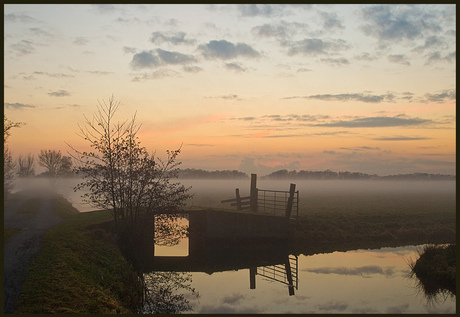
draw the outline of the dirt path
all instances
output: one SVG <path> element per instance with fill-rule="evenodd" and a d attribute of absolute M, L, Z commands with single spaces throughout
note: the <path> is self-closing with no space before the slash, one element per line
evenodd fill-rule
<path fill-rule="evenodd" d="M 54 194 L 48 191 L 42 190 L 27 191 L 27 198 L 39 198 L 37 201 L 38 209 L 35 214 L 30 214 L 18 213 L 18 209 L 28 200 L 22 200 L 4 209 L 4 228 L 21 228 L 21 231 L 10 237 L 4 244 L 4 313 L 13 313 L 20 294 L 21 288 L 26 278 L 28 269 L 34 257 L 40 249 L 44 233 L 50 228 L 58 224 L 62 219 L 54 213 L 52 201 L 53 201 Z"/>

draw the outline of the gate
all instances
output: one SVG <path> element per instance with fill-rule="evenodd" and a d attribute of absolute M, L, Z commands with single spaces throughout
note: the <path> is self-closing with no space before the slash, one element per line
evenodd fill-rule
<path fill-rule="evenodd" d="M 257 174 L 251 174 L 251 180 L 250 195 L 248 196 L 241 197 L 238 188 L 236 188 L 235 193 L 236 197 L 231 199 L 222 200 L 221 203 L 230 203 L 230 206 L 234 207 L 238 210 L 248 210 L 256 212 L 261 212 L 265 214 L 272 214 L 276 216 L 283 216 L 289 219 L 296 220 L 298 219 L 299 205 L 299 190 L 295 191 L 296 184 L 291 184 L 289 191 L 270 190 L 258 189 L 256 185 L 257 179 Z"/>

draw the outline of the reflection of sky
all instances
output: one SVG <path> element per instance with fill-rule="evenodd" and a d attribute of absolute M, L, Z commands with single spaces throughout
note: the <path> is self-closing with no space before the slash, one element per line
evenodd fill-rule
<path fill-rule="evenodd" d="M 195 313 L 431 313 L 435 312 L 448 313 L 456 313 L 455 299 L 448 299 L 434 307 L 428 305 L 424 295 L 416 289 L 414 280 L 408 278 L 408 259 L 416 257 L 416 247 L 403 247 L 401 248 L 385 248 L 378 250 L 362 250 L 305 256 L 299 256 L 299 287 L 294 296 L 289 296 L 287 286 L 277 282 L 270 281 L 258 275 L 256 277 L 256 289 L 250 290 L 249 269 L 209 274 L 203 273 L 192 273 L 192 285 L 201 294 L 198 299 L 189 298 Z"/>

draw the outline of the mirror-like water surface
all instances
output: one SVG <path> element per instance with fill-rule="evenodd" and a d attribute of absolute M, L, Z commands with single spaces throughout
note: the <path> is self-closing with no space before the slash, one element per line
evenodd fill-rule
<path fill-rule="evenodd" d="M 409 277 L 408 261 L 417 259 L 417 245 L 394 248 L 384 248 L 377 250 L 362 250 L 305 256 L 300 254 L 297 258 L 297 267 L 290 265 L 294 273 L 297 269 L 298 275 L 294 280 L 294 295 L 290 295 L 288 287 L 284 282 L 283 277 L 279 277 L 277 281 L 270 278 L 273 273 L 272 265 L 266 266 L 264 271 L 258 266 L 255 278 L 255 285 L 251 285 L 251 272 L 249 268 L 210 273 L 200 272 L 187 272 L 191 278 L 191 285 L 199 294 L 198 298 L 189 293 L 184 293 L 193 310 L 188 313 L 390 313 L 456 313 L 456 296 L 438 294 L 437 298 L 427 298 L 417 285 L 417 279 Z M 276 265 L 285 276 L 285 265 Z M 182 248 L 186 244 L 180 244 L 177 248 Z"/>

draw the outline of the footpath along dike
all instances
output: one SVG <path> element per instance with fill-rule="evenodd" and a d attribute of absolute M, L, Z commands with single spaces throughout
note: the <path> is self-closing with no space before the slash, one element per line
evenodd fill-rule
<path fill-rule="evenodd" d="M 16 232 L 4 241 L 4 313 L 13 313 L 20 294 L 22 285 L 26 279 L 28 269 L 35 256 L 40 250 L 43 237 L 46 231 L 61 222 L 63 218 L 55 213 L 55 204 L 56 194 L 48 190 L 30 190 L 14 194 L 12 201 L 8 201 L 4 208 L 4 225 L 5 231 L 14 229 Z M 75 209 L 76 214 L 79 211 Z"/>

